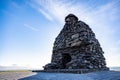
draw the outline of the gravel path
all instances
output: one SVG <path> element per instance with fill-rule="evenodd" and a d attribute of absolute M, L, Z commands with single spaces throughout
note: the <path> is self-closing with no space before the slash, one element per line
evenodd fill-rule
<path fill-rule="evenodd" d="M 0 72 L 0 80 L 18 80 L 18 79 L 30 76 L 37 74 L 32 72 L 28 71 L 23 72 L 25 71 L 21 72 Z"/>

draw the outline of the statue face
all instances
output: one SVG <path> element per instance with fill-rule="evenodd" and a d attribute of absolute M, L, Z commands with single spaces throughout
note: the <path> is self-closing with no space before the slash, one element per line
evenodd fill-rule
<path fill-rule="evenodd" d="M 65 22 L 68 24 L 74 24 L 76 21 L 77 20 L 73 17 L 69 17 L 65 19 Z"/>

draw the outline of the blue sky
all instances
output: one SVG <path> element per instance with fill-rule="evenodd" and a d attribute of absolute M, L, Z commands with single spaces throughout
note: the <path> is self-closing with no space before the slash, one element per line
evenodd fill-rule
<path fill-rule="evenodd" d="M 108 67 L 109 66 L 120 66 L 120 35 L 120 21 L 120 9 L 119 11 L 120 4 L 120 0 L 0 0 L 0 66 L 11 66 L 17 64 L 15 65 L 22 66 L 26 66 L 29 68 L 42 68 L 46 63 L 50 62 L 51 58 L 53 43 L 55 39 L 55 38 L 63 27 L 64 23 L 64 19 L 67 14 L 72 13 L 79 17 L 79 19 L 87 23 L 92 29 L 95 33 L 96 37 L 99 41 L 105 53 L 104 55 L 106 59 Z"/>

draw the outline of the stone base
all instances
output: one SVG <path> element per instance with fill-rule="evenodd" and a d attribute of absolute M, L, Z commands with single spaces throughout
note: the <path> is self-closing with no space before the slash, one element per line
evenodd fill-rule
<path fill-rule="evenodd" d="M 101 69 L 57 69 L 43 70 L 34 70 L 31 72 L 44 72 L 57 73 L 73 73 L 80 74 L 92 72 L 103 71 L 109 71 L 109 68 L 103 68 Z"/>

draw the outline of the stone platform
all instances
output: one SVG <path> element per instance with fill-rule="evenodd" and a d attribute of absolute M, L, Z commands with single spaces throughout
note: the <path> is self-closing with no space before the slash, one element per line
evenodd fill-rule
<path fill-rule="evenodd" d="M 43 70 L 34 70 L 31 72 L 43 72 L 56 73 L 70 73 L 81 74 L 90 72 L 94 72 L 105 71 L 109 71 L 109 68 L 104 68 L 100 69 L 57 69 Z"/>

